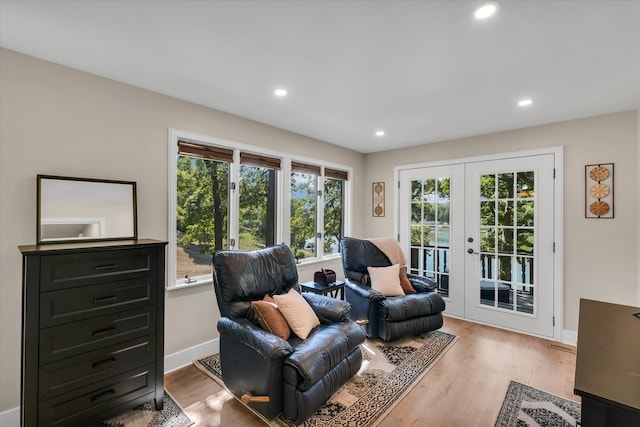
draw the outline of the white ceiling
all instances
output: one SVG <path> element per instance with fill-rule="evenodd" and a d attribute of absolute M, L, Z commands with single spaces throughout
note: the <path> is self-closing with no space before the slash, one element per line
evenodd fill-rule
<path fill-rule="evenodd" d="M 500 1 L 499 13 L 483 23 L 470 18 L 479 1 L 222 1 L 190 0 L 36 1 L 0 0 L 0 43 L 2 47 L 238 115 L 365 153 L 626 110 L 640 108 L 640 1 Z M 527 96 L 535 101 L 529 108 L 517 107 L 516 101 Z M 279 86 L 289 90 L 287 98 L 277 98 L 272 91 Z M 381 138 L 373 133 L 382 128 L 387 134 Z"/>

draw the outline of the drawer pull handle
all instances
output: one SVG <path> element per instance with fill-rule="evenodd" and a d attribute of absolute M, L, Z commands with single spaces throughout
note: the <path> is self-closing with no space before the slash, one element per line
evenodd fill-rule
<path fill-rule="evenodd" d="M 114 389 L 110 389 L 91 398 L 92 403 L 95 403 L 105 399 L 112 395 L 116 393 Z"/>
<path fill-rule="evenodd" d="M 106 270 L 118 268 L 120 266 L 117 264 L 109 264 L 107 265 L 103 265 L 97 266 L 96 265 L 95 270 L 99 271 L 102 270 Z"/>
<path fill-rule="evenodd" d="M 115 327 L 111 327 L 107 328 L 99 330 L 93 332 L 93 336 L 96 337 L 101 336 L 115 331 L 118 329 Z"/>
<path fill-rule="evenodd" d="M 92 368 L 92 369 L 101 368 L 112 364 L 116 362 L 116 358 L 114 357 L 110 357 L 110 358 L 93 363 Z"/>
<path fill-rule="evenodd" d="M 102 303 L 103 302 L 112 301 L 117 299 L 117 296 L 107 296 L 105 297 L 95 298 L 94 300 L 94 304 Z"/>

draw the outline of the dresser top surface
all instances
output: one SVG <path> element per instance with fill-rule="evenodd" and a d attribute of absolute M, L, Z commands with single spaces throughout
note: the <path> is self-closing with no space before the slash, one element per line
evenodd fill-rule
<path fill-rule="evenodd" d="M 34 254 L 66 251 L 89 250 L 95 250 L 124 249 L 132 247 L 160 245 L 164 246 L 168 242 L 152 239 L 139 239 L 135 240 L 123 240 L 101 241 L 88 242 L 70 243 L 62 243 L 35 245 L 22 245 L 17 248 L 24 254 Z"/>

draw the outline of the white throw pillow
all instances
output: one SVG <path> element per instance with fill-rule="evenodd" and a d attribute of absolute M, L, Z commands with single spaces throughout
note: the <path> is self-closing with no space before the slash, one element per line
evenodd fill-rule
<path fill-rule="evenodd" d="M 273 295 L 275 301 L 279 310 L 287 321 L 292 331 L 303 340 L 307 338 L 312 329 L 321 324 L 314 311 L 301 294 L 294 289 L 292 287 L 287 294 Z"/>
<path fill-rule="evenodd" d="M 400 283 L 399 272 L 400 267 L 399 264 L 395 264 L 387 267 L 367 267 L 368 272 L 371 280 L 371 287 L 386 296 L 399 296 L 406 295 Z"/>

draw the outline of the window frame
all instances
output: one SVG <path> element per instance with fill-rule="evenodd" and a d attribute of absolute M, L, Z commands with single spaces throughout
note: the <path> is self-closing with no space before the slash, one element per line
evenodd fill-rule
<path fill-rule="evenodd" d="M 315 257 L 300 260 L 299 265 L 307 265 L 339 258 L 341 253 L 323 254 L 324 229 L 322 227 L 324 220 L 324 177 L 325 169 L 343 171 L 347 177 L 344 181 L 343 211 L 344 235 L 349 235 L 351 231 L 352 199 L 351 194 L 353 171 L 352 167 L 322 160 L 292 155 L 292 154 L 218 138 L 201 135 L 170 127 L 168 137 L 168 228 L 167 289 L 172 290 L 210 284 L 214 281 L 211 275 L 198 276 L 197 281 L 188 283 L 183 279 L 176 279 L 176 226 L 177 170 L 178 140 L 197 144 L 233 150 L 233 160 L 229 165 L 229 175 L 230 183 L 235 183 L 236 189 L 230 188 L 228 222 L 228 243 L 235 242 L 231 250 L 238 250 L 239 238 L 239 200 L 240 154 L 242 152 L 276 158 L 280 159 L 280 168 L 277 172 L 276 229 L 276 241 L 285 243 L 290 246 L 290 220 L 291 192 L 290 179 L 292 162 L 305 163 L 320 167 L 322 173 L 318 177 L 318 188 L 322 188 L 322 195 L 317 197 L 318 213 L 316 221 L 317 230 L 322 230 L 323 239 L 316 239 L 316 246 L 319 250 Z"/>

